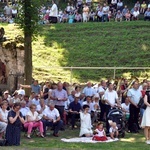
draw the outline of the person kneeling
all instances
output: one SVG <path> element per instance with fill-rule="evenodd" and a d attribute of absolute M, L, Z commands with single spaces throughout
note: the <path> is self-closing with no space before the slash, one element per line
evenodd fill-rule
<path fill-rule="evenodd" d="M 43 112 L 43 116 L 44 120 L 41 121 L 43 121 L 44 135 L 46 135 L 46 126 L 49 126 L 54 128 L 53 136 L 58 137 L 58 133 L 59 131 L 63 126 L 63 122 L 60 118 L 60 116 L 59 111 L 55 108 L 55 104 L 52 102 L 51 102 L 47 105 L 50 106 L 46 108 Z"/>

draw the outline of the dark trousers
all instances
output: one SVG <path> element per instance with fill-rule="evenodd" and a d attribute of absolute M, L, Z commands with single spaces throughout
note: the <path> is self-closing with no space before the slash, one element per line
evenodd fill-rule
<path fill-rule="evenodd" d="M 54 133 L 52 134 L 58 134 L 59 131 L 63 125 L 63 121 L 61 120 L 57 121 L 56 123 L 50 122 L 47 120 L 42 120 L 43 124 L 44 135 L 46 135 L 46 126 L 51 127 L 55 128 L 54 129 Z"/>
<path fill-rule="evenodd" d="M 110 105 L 106 105 L 106 119 L 107 117 L 107 116 L 111 109 L 111 106 Z M 106 121 L 106 129 L 108 134 L 109 130 L 109 126 L 110 127 L 107 119 Z"/>
<path fill-rule="evenodd" d="M 101 99 L 99 102 L 101 110 L 100 117 L 100 121 L 104 121 L 104 115 L 106 111 L 106 104 L 102 103 Z"/>
<path fill-rule="evenodd" d="M 150 16 L 145 16 L 144 19 L 145 21 L 148 20 L 150 21 Z"/>
<path fill-rule="evenodd" d="M 74 127 L 76 119 L 79 119 L 80 117 L 80 115 L 78 114 L 73 113 L 69 113 L 69 118 L 71 118 L 71 123 L 72 127 Z"/>
<path fill-rule="evenodd" d="M 135 123 L 137 126 L 138 128 L 139 126 L 138 122 L 139 118 L 140 108 L 136 108 L 134 105 L 130 104 L 129 110 L 130 114 L 129 121 L 128 120 L 129 125 L 128 129 L 132 132 L 134 131 L 132 131 Z"/>

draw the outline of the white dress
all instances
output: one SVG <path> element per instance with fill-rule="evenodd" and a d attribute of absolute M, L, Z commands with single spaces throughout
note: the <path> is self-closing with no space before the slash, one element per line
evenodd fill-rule
<path fill-rule="evenodd" d="M 144 112 L 142 119 L 141 127 L 145 128 L 143 127 L 147 126 L 150 127 L 150 107 L 148 105 L 146 109 Z"/>
<path fill-rule="evenodd" d="M 93 132 L 91 128 L 92 128 L 91 121 L 91 117 L 89 113 L 84 114 L 83 112 L 80 113 L 80 117 L 81 123 L 80 132 L 79 136 L 81 136 L 85 134 L 93 134 Z"/>

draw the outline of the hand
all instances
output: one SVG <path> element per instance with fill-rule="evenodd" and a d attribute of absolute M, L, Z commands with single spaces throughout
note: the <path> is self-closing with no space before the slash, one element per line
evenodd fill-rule
<path fill-rule="evenodd" d="M 16 113 L 17 118 L 18 116 L 19 118 L 20 113 L 18 110 Z"/>

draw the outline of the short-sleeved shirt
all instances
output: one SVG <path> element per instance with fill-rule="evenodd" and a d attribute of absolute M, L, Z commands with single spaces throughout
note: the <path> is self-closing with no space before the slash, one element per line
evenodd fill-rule
<path fill-rule="evenodd" d="M 35 104 L 36 106 L 40 104 L 40 100 L 39 99 L 35 99 L 35 98 L 31 100 L 31 104 Z"/>
<path fill-rule="evenodd" d="M 136 104 L 138 104 L 140 100 L 140 99 L 142 96 L 142 94 L 140 90 L 138 88 L 137 90 L 133 88 L 131 89 L 127 92 L 127 96 L 130 97 L 131 100 Z"/>
<path fill-rule="evenodd" d="M 8 114 L 8 110 L 5 110 L 5 113 L 0 107 L 0 113 L 2 117 L 3 120 L 6 121 L 7 121 Z"/>
<path fill-rule="evenodd" d="M 35 92 L 36 94 L 40 94 L 41 87 L 39 86 L 41 85 L 37 85 L 31 84 L 32 92 Z"/>
<path fill-rule="evenodd" d="M 28 111 L 27 116 L 29 116 L 31 121 L 37 120 L 36 119 L 38 116 L 38 114 L 35 110 L 34 114 L 30 111 Z"/>
<path fill-rule="evenodd" d="M 60 115 L 57 109 L 55 108 L 52 110 L 51 111 L 49 107 L 48 107 L 43 111 L 43 115 L 49 118 L 50 119 L 56 120 L 59 116 L 60 118 Z"/>
<path fill-rule="evenodd" d="M 52 97 L 60 99 L 68 98 L 67 92 L 63 89 L 60 91 L 56 89 L 52 91 Z M 60 106 L 65 106 L 65 101 L 57 100 L 56 101 L 55 105 Z"/>
<path fill-rule="evenodd" d="M 20 111 L 24 117 L 25 117 L 30 110 L 29 111 L 29 107 L 23 107 L 25 108 L 21 108 Z"/>
<path fill-rule="evenodd" d="M 123 103 L 122 102 L 121 107 L 127 111 L 129 114 L 129 108 L 130 104 L 126 105 L 127 104 Z"/>
<path fill-rule="evenodd" d="M 78 101 L 78 103 L 75 103 L 74 101 L 70 103 L 69 108 L 70 109 L 73 111 L 75 111 L 79 112 L 81 109 L 81 105 Z"/>
<path fill-rule="evenodd" d="M 86 87 L 84 88 L 82 93 L 86 94 L 84 95 L 87 96 L 92 96 L 96 93 L 94 89 L 91 87 Z"/>
<path fill-rule="evenodd" d="M 115 128 L 111 127 L 110 127 L 109 131 L 110 133 L 115 132 L 119 131 L 118 130 L 118 127 Z"/>
<path fill-rule="evenodd" d="M 104 95 L 104 99 L 110 101 L 108 102 L 113 105 L 117 102 L 116 101 L 118 98 L 117 92 L 113 90 L 113 91 L 106 90 L 105 94 Z"/>

